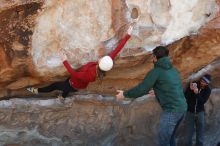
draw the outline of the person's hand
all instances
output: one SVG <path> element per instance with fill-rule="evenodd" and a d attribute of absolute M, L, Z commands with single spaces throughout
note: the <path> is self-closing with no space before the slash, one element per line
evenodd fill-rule
<path fill-rule="evenodd" d="M 67 60 L 66 52 L 63 50 L 62 49 L 59 53 L 61 60 L 63 61 Z"/>
<path fill-rule="evenodd" d="M 190 89 L 196 94 L 198 94 L 199 91 L 198 90 L 197 84 L 195 83 L 190 83 Z"/>
<path fill-rule="evenodd" d="M 199 92 L 198 88 L 196 86 L 193 91 L 194 91 L 195 94 L 198 94 Z"/>
<path fill-rule="evenodd" d="M 125 92 L 121 90 L 117 90 L 118 95 L 117 93 L 116 98 L 117 100 L 121 100 L 125 98 L 123 94 Z"/>
<path fill-rule="evenodd" d="M 71 57 L 75 57 L 75 55 L 72 51 L 68 51 L 66 54 L 70 55 Z"/>
<path fill-rule="evenodd" d="M 192 82 L 190 84 L 190 89 L 193 90 L 194 90 L 195 87 L 197 87 L 197 84 Z"/>
<path fill-rule="evenodd" d="M 133 25 L 131 25 L 128 30 L 127 32 L 130 36 L 133 30 Z"/>
<path fill-rule="evenodd" d="M 155 93 L 153 89 L 149 91 L 148 94 L 152 96 L 155 96 Z"/>

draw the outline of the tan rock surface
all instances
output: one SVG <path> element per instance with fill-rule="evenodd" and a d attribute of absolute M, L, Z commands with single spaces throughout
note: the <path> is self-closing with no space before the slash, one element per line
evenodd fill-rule
<path fill-rule="evenodd" d="M 94 1 L 88 0 L 11 0 L 0 0 L 0 98 L 9 99 L 0 101 L 0 145 L 11 146 L 86 146 L 110 146 L 145 145 L 154 146 L 157 142 L 157 137 L 160 108 L 154 97 L 141 97 L 132 102 L 128 100 L 117 102 L 109 94 L 114 95 L 116 89 L 126 89 L 135 85 L 143 79 L 145 74 L 153 67 L 149 50 L 160 44 L 169 46 L 171 59 L 180 72 L 184 82 L 198 78 L 207 71 L 213 75 L 212 86 L 218 89 L 220 85 L 220 38 L 220 23 L 219 0 L 193 0 L 189 1 L 169 0 L 98 0 Z M 78 67 L 90 60 L 97 60 L 102 51 L 107 53 L 111 51 L 125 34 L 129 24 L 137 21 L 131 38 L 115 61 L 114 67 L 103 80 L 98 80 L 90 85 L 87 89 L 67 98 L 64 105 L 53 97 L 58 93 L 44 94 L 33 96 L 24 89 L 29 86 L 42 86 L 57 81 L 64 80 L 68 75 L 60 60 L 58 51 L 61 47 L 69 51 L 68 58 L 73 67 Z M 220 138 L 219 127 L 220 103 L 219 90 L 215 88 L 210 99 L 206 105 L 206 146 L 214 146 Z M 180 146 L 183 142 L 184 124 L 178 132 L 178 142 Z M 24 99 L 10 99 L 14 96 L 19 97 L 29 97 Z M 91 93 L 103 94 L 103 96 L 95 94 Z M 138 18 L 134 20 L 130 17 Z"/>
<path fill-rule="evenodd" d="M 117 88 L 123 89 L 132 86 L 141 80 L 152 65 L 147 51 L 153 47 L 162 43 L 169 43 L 187 35 L 198 33 L 195 35 L 186 37 L 169 46 L 173 62 L 181 72 L 183 79 L 185 79 L 192 73 L 199 70 L 219 57 L 219 42 L 218 17 L 219 13 L 215 1 L 211 0 L 201 2 L 198 6 L 196 2 L 190 3 L 184 2 L 181 7 L 177 1 L 156 1 L 144 0 L 140 1 L 130 0 L 121 1 L 117 0 L 107 1 L 89 1 L 85 0 L 81 1 L 32 1 L 25 1 L 18 0 L 13 2 L 5 1 L 1 1 L 0 14 L 0 45 L 1 51 L 0 82 L 1 96 L 11 96 L 27 93 L 14 90 L 16 89 L 21 90 L 25 87 L 33 85 L 43 85 L 54 81 L 61 80 L 68 75 L 59 58 L 59 48 L 63 48 L 69 51 L 68 58 L 74 67 L 78 67 L 90 60 L 98 60 L 100 47 L 105 46 L 106 53 L 113 49 L 124 35 L 129 23 L 133 22 L 132 13 L 134 8 L 138 18 L 131 38 L 119 56 L 116 60 L 114 69 L 108 73 L 105 79 L 91 84 L 88 90 L 94 92 L 100 92 L 105 94 L 114 93 Z M 187 21 L 192 21 L 186 26 L 182 21 Z M 200 27 L 207 21 L 211 21 L 201 28 Z M 192 17 L 187 17 L 189 10 Z"/>

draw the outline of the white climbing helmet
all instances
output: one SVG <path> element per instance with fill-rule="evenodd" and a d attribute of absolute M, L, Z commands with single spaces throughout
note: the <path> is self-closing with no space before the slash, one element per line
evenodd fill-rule
<path fill-rule="evenodd" d="M 103 71 L 108 71 L 112 69 L 113 65 L 113 61 L 111 57 L 109 56 L 106 56 L 102 57 L 99 61 L 99 68 Z"/>

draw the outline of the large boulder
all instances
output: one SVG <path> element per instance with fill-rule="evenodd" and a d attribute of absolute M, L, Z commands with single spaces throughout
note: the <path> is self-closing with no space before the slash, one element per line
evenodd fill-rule
<path fill-rule="evenodd" d="M 161 109 L 158 103 L 154 97 L 146 96 L 137 99 L 133 101 L 127 100 L 120 102 L 116 102 L 112 96 L 102 96 L 94 94 L 89 95 L 76 95 L 67 99 L 64 104 L 60 103 L 57 99 L 43 99 L 29 98 L 29 100 L 25 99 L 15 99 L 0 101 L 0 119 L 1 123 L 0 134 L 0 145 L 15 144 L 19 146 L 28 146 L 32 145 L 43 146 L 122 146 L 128 145 L 145 146 L 156 146 L 158 139 L 158 134 L 159 118 Z M 220 139 L 220 135 L 218 127 L 220 126 L 220 105 L 219 90 L 213 90 L 212 94 L 206 105 L 206 119 L 205 142 L 205 146 L 215 146 Z M 184 130 L 184 123 L 183 121 L 178 131 L 178 142 L 180 146 L 183 146 Z"/>
<path fill-rule="evenodd" d="M 63 66 L 59 56 L 59 52 L 61 48 L 67 50 L 68 59 L 73 67 L 77 68 L 89 61 L 97 60 L 101 52 L 107 53 L 111 51 L 125 34 L 128 27 L 131 23 L 136 22 L 132 36 L 118 57 L 115 61 L 114 69 L 108 73 L 104 80 L 99 80 L 89 86 L 87 90 L 93 92 L 106 94 L 110 94 L 114 93 L 116 88 L 127 88 L 134 85 L 141 80 L 152 65 L 150 59 L 149 51 L 158 45 L 168 45 L 171 52 L 171 57 L 174 63 L 180 71 L 183 79 L 186 79 L 190 74 L 199 70 L 219 57 L 220 52 L 218 48 L 219 43 L 218 14 L 218 1 L 210 0 L 200 2 L 196 0 L 192 2 L 172 0 L 174 1 L 148 0 L 135 1 L 127 0 L 117 0 L 107 1 L 103 0 L 95 1 L 81 0 L 73 1 L 69 0 L 63 1 L 38 0 L 26 1 L 19 0 L 17 1 L 1 1 L 0 14 L 0 48 L 1 53 L 0 82 L 1 97 L 9 96 L 24 95 L 28 93 L 24 92 L 24 87 L 37 85 L 42 86 L 45 84 L 64 79 L 68 74 Z M 129 83 L 126 82 L 129 78 Z"/>
<path fill-rule="evenodd" d="M 220 104 L 219 95 L 220 78 L 219 73 L 220 62 L 219 58 L 220 54 L 220 37 L 219 0 L 180 0 L 98 0 L 94 1 L 88 0 L 18 0 L 14 1 L 0 0 L 0 95 L 1 99 L 9 99 L 0 101 L 0 145 L 11 146 L 27 146 L 31 145 L 40 146 L 105 146 L 144 145 L 155 146 L 157 142 L 158 125 L 161 109 L 157 101 L 154 97 L 147 96 L 141 97 L 133 101 L 127 100 L 117 102 L 113 96 L 117 89 L 126 89 L 132 87 L 142 80 L 147 72 L 153 67 L 150 52 L 155 46 L 164 45 L 169 48 L 171 60 L 180 72 L 184 84 L 197 78 L 206 73 L 212 74 L 212 85 L 214 89 L 210 99 L 206 105 L 206 146 L 214 146 L 220 138 L 219 127 Z M 63 80 L 69 76 L 60 59 L 59 52 L 61 48 L 66 50 L 68 58 L 73 68 L 77 68 L 89 61 L 98 60 L 99 56 L 112 50 L 124 36 L 130 24 L 136 22 L 131 38 L 115 60 L 113 69 L 107 73 L 103 80 L 98 79 L 89 85 L 87 89 L 78 92 L 66 99 L 64 104 L 53 98 L 56 93 L 33 96 L 24 89 L 29 86 L 42 86 L 57 81 Z M 184 122 L 178 132 L 178 144 L 183 145 Z M 14 97 L 29 97 L 20 99 Z"/>

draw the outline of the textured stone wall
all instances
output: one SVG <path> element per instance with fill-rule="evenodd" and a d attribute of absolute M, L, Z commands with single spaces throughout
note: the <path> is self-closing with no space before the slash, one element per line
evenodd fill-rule
<path fill-rule="evenodd" d="M 133 101 L 127 100 L 116 102 L 113 97 L 107 96 L 105 97 L 93 94 L 94 95 L 78 95 L 70 97 L 62 105 L 57 99 L 38 99 L 34 98 L 24 99 L 12 99 L 8 101 L 0 101 L 0 145 L 9 144 L 17 144 L 17 146 L 28 146 L 32 145 L 39 146 L 126 146 L 130 145 L 141 146 L 156 146 L 159 120 L 161 109 L 154 97 L 144 96 Z M 219 90 L 215 90 L 206 105 L 206 119 L 205 146 L 215 146 L 220 138 L 220 132 L 218 128 L 220 125 L 220 105 Z M 178 131 L 178 140 L 179 146 L 183 146 L 184 121 Z"/>
<path fill-rule="evenodd" d="M 1 55 L 0 78 L 0 97 L 22 95 L 28 95 L 23 89 L 28 86 L 41 86 L 59 80 L 63 80 L 68 74 L 62 64 L 58 55 L 61 47 L 67 51 L 68 59 L 73 67 L 77 68 L 88 61 L 97 60 L 102 52 L 108 53 L 113 49 L 125 34 L 130 23 L 136 22 L 132 36 L 122 51 L 116 59 L 114 69 L 108 73 L 104 80 L 95 82 L 89 86 L 88 90 L 92 92 L 107 94 L 115 94 L 115 88 L 127 88 L 134 85 L 142 79 L 151 66 L 149 51 L 157 45 L 166 45 L 170 48 L 172 60 L 180 71 L 183 79 L 186 79 L 190 74 L 199 70 L 210 63 L 219 58 L 219 33 L 219 20 L 218 1 L 210 0 L 201 2 L 196 0 L 190 2 L 186 1 L 169 0 L 163 1 L 143 0 L 139 1 L 131 0 L 92 1 L 84 0 L 77 1 L 33 0 L 28 1 L 18 0 L 16 1 L 1 1 L 0 12 L 0 51 Z M 126 80 L 130 80 L 128 84 Z"/>
<path fill-rule="evenodd" d="M 219 135 L 220 117 L 220 100 L 219 96 L 220 78 L 219 72 L 220 38 L 219 0 L 101 0 L 58 0 L 10 0 L 0 0 L 0 98 L 9 100 L 0 100 L 0 145 L 11 146 L 113 146 L 155 146 L 157 142 L 158 123 L 161 110 L 156 98 L 147 96 L 139 98 L 134 101 L 126 100 L 117 103 L 113 97 L 116 93 L 116 89 L 126 89 L 133 86 L 142 80 L 144 76 L 152 67 L 150 51 L 157 45 L 165 45 L 169 48 L 172 61 L 180 72 L 184 83 L 198 78 L 206 72 L 211 73 L 213 77 L 212 87 L 216 88 L 206 106 L 206 146 L 215 146 L 220 139 Z M 57 81 L 64 80 L 68 75 L 58 55 L 61 47 L 66 50 L 68 59 L 73 67 L 77 68 L 88 61 L 97 60 L 103 52 L 108 53 L 114 48 L 125 34 L 129 26 L 132 22 L 136 22 L 131 38 L 115 60 L 113 70 L 109 71 L 103 79 L 90 84 L 87 89 L 76 93 L 65 100 L 65 104 L 61 104 L 55 97 L 57 93 L 32 95 L 24 89 L 29 86 L 40 86 Z M 184 122 L 178 132 L 178 144 L 182 146 L 184 129 Z"/>

